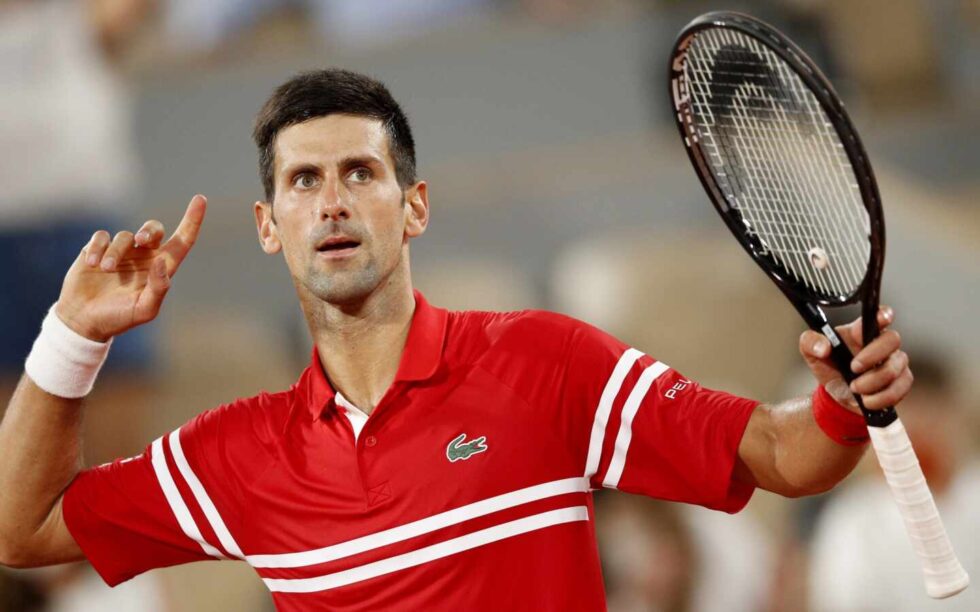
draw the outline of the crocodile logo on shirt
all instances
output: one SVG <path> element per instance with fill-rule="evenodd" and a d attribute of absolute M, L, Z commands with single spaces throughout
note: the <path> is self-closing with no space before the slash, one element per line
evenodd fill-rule
<path fill-rule="evenodd" d="M 465 443 L 466 433 L 461 433 L 448 444 L 446 451 L 446 456 L 450 462 L 455 462 L 459 460 L 465 460 L 469 458 L 473 455 L 487 451 L 488 447 L 484 444 L 486 440 L 486 436 L 479 437 Z"/>

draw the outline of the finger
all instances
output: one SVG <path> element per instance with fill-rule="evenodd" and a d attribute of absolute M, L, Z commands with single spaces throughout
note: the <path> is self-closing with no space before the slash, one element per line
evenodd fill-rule
<path fill-rule="evenodd" d="M 853 380 L 850 386 L 852 392 L 863 395 L 878 393 L 900 377 L 908 367 L 909 361 L 907 354 L 901 350 L 893 352 L 884 363 L 864 373 Z"/>
<path fill-rule="evenodd" d="M 115 270 L 118 262 L 134 244 L 134 233 L 127 231 L 122 231 L 117 233 L 108 247 L 103 256 L 101 264 L 101 270 L 109 272 Z"/>
<path fill-rule="evenodd" d="M 888 329 L 869 344 L 857 353 L 851 363 L 852 371 L 859 374 L 876 366 L 889 358 L 890 355 L 899 350 L 901 343 L 901 339 L 899 333 L 892 329 Z"/>
<path fill-rule="evenodd" d="M 864 347 L 862 318 L 860 317 L 845 325 L 839 326 L 835 328 L 838 333 L 852 354 L 856 354 Z M 880 306 L 876 317 L 879 333 L 885 330 L 890 324 L 894 322 L 894 311 L 888 306 Z"/>
<path fill-rule="evenodd" d="M 104 252 L 108 248 L 111 238 L 108 232 L 104 230 L 98 230 L 93 235 L 85 248 L 85 263 L 90 267 L 94 267 L 98 266 L 102 259 Z"/>
<path fill-rule="evenodd" d="M 886 305 L 880 305 L 877 315 L 877 322 L 880 331 L 885 329 L 894 322 L 894 318 L 895 314 L 892 308 Z"/>
<path fill-rule="evenodd" d="M 171 285 L 171 280 L 167 272 L 166 257 L 160 256 L 152 260 L 146 284 L 137 300 L 134 316 L 139 323 L 143 323 L 153 319 L 158 314 L 164 298 Z"/>
<path fill-rule="evenodd" d="M 823 359 L 829 356 L 831 347 L 829 342 L 824 335 L 812 330 L 806 330 L 801 334 L 800 341 L 800 352 L 805 357 L 811 357 L 817 359 Z"/>
<path fill-rule="evenodd" d="M 168 272 L 171 277 L 195 243 L 205 216 L 207 200 L 203 195 L 197 194 L 191 200 L 180 223 L 174 233 L 162 247 L 172 258 L 168 266 Z"/>
<path fill-rule="evenodd" d="M 164 226 L 160 221 L 154 220 L 149 220 L 141 226 L 135 236 L 135 246 L 145 248 L 157 248 L 163 240 L 164 234 Z"/>
<path fill-rule="evenodd" d="M 906 368 L 902 375 L 886 388 L 879 392 L 862 397 L 863 403 L 868 409 L 875 410 L 886 408 L 900 403 L 908 393 L 912 386 L 913 380 L 912 371 Z"/>

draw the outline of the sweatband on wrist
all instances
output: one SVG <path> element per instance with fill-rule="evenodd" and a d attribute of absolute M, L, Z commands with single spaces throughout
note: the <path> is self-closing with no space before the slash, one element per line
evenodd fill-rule
<path fill-rule="evenodd" d="M 823 385 L 818 385 L 812 397 L 812 409 L 815 420 L 824 433 L 838 444 L 849 446 L 856 446 L 868 442 L 869 438 L 867 426 L 863 416 L 849 410 L 837 402 L 826 390 Z"/>
<path fill-rule="evenodd" d="M 25 363 L 25 371 L 38 387 L 53 395 L 66 398 L 80 398 L 86 396 L 92 389 L 99 372 L 108 354 L 112 339 L 104 343 L 85 338 L 68 327 L 55 313 L 55 306 L 51 306 L 42 324 L 41 331 L 34 343 Z"/>

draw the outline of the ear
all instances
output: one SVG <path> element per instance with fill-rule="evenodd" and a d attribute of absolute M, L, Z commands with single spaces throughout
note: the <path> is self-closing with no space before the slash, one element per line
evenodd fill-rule
<path fill-rule="evenodd" d="M 279 252 L 282 248 L 273 214 L 272 204 L 260 201 L 254 203 L 254 210 L 259 240 L 262 250 L 266 253 L 271 255 Z"/>
<path fill-rule="evenodd" d="M 406 204 L 404 208 L 406 217 L 405 235 L 409 238 L 414 238 L 421 235 L 425 230 L 429 221 L 429 204 L 427 190 L 427 183 L 424 181 L 419 181 L 407 190 L 405 196 Z"/>

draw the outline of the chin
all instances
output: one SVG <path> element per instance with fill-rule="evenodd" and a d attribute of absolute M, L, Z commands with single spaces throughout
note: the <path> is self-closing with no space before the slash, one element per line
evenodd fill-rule
<path fill-rule="evenodd" d="M 364 301 L 378 288 L 380 279 L 372 270 L 364 270 L 355 274 L 335 274 L 329 277 L 320 276 L 312 277 L 306 288 L 318 299 L 329 304 L 342 305 L 352 304 Z"/>

